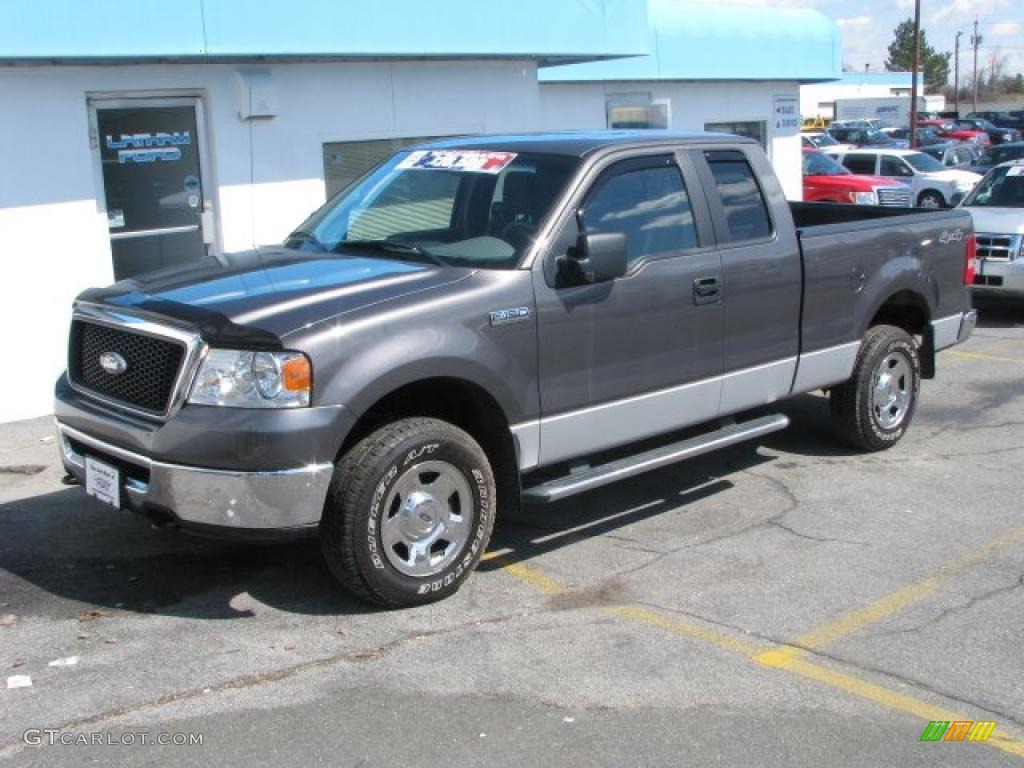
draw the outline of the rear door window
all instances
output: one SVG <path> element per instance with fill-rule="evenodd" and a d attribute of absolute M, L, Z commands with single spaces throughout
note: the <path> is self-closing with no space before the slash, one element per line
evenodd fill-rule
<path fill-rule="evenodd" d="M 765 199 L 751 167 L 742 152 L 733 150 L 713 150 L 704 153 L 721 201 L 730 241 L 737 242 L 770 238 L 773 230 Z"/>
<path fill-rule="evenodd" d="M 842 162 L 844 166 L 854 174 L 873 175 L 876 173 L 876 163 L 877 159 L 876 155 L 852 153 L 845 156 Z"/>

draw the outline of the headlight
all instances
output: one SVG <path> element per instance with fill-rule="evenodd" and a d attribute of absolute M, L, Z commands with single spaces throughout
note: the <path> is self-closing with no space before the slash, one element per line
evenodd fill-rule
<path fill-rule="evenodd" d="M 853 203 L 861 205 L 877 205 L 877 197 L 875 191 L 868 191 L 864 192 L 850 192 L 850 198 Z"/>
<path fill-rule="evenodd" d="M 291 408 L 309 406 L 311 393 L 311 365 L 305 355 L 295 352 L 263 352 L 211 349 L 204 359 L 190 392 L 189 402 L 196 404 L 254 408 Z"/>

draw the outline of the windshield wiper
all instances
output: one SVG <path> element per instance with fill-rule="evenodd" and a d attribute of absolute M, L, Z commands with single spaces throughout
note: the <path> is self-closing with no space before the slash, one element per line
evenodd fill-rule
<path fill-rule="evenodd" d="M 438 266 L 445 266 L 440 257 L 417 245 L 403 241 L 382 239 L 355 239 L 353 240 L 343 240 L 338 243 L 337 248 L 349 247 L 366 248 L 423 258 Z"/>
<path fill-rule="evenodd" d="M 286 243 L 290 241 L 310 242 L 319 247 L 321 251 L 326 252 L 330 251 L 327 247 L 314 233 L 299 229 L 290 233 L 285 240 Z"/>

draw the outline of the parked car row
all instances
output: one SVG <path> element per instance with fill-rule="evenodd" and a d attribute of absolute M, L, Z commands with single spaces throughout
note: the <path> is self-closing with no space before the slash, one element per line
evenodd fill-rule
<path fill-rule="evenodd" d="M 954 206 L 975 187 L 982 176 L 976 173 L 956 168 L 948 168 L 930 155 L 915 150 L 861 147 L 853 149 L 826 148 L 823 152 L 832 157 L 854 174 L 877 176 L 905 183 L 908 187 L 913 205 L 926 208 L 940 208 Z"/>
<path fill-rule="evenodd" d="M 903 183 L 875 175 L 855 175 L 824 152 L 804 148 L 802 161 L 803 171 L 803 201 L 808 202 L 822 202 L 907 207 L 911 205 L 909 187 Z"/>

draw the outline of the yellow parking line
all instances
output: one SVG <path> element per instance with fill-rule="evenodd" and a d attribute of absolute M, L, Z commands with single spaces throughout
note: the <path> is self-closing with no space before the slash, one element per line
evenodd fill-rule
<path fill-rule="evenodd" d="M 555 594 L 565 591 L 565 587 L 561 584 L 540 571 L 520 563 L 503 562 L 510 552 L 509 550 L 501 550 L 497 552 L 488 552 L 481 557 L 481 561 L 495 561 L 499 563 L 502 571 L 529 584 L 545 594 Z"/>
<path fill-rule="evenodd" d="M 764 650 L 758 644 L 640 606 L 618 605 L 601 608 L 602 612 L 624 620 L 654 627 L 730 650 L 759 665 L 784 671 L 926 721 L 953 721 L 971 719 L 962 715 L 875 683 L 812 663 L 800 657 L 812 651 L 787 647 Z M 945 579 L 1024 537 L 1023 526 L 967 553 L 935 574 L 809 635 L 805 639 L 819 635 L 827 642 L 885 616 L 902 606 L 931 592 Z M 548 594 L 565 593 L 566 587 L 537 569 L 518 563 L 502 565 L 503 571 Z M 1024 758 L 1024 742 L 999 727 L 984 744 L 1009 754 Z M 501 561 L 510 550 L 484 554 L 483 559 Z"/>
<path fill-rule="evenodd" d="M 761 650 L 761 646 L 742 639 L 731 637 L 720 632 L 645 608 L 632 605 L 624 605 L 604 608 L 605 613 L 635 622 L 651 625 L 674 633 L 708 642 L 731 650 L 751 658 Z"/>
<path fill-rule="evenodd" d="M 802 636 L 788 646 L 763 652 L 758 662 L 775 665 L 786 659 L 795 659 L 828 645 L 843 637 L 860 630 L 933 593 L 949 578 L 978 563 L 996 552 L 1024 539 L 1024 527 L 1018 527 L 965 554 L 940 568 L 937 572 L 892 593 L 861 609 L 849 613 Z"/>
<path fill-rule="evenodd" d="M 1024 359 L 993 355 L 983 353 L 960 351 L 962 350 L 951 350 L 948 354 L 958 357 L 968 359 L 976 359 L 999 362 L 1018 363 L 1024 363 Z"/>
<path fill-rule="evenodd" d="M 789 659 L 773 663 L 764 662 L 757 658 L 760 663 L 796 674 L 882 705 L 920 718 L 927 721 L 954 721 L 970 719 L 962 715 L 879 685 L 799 659 Z M 1000 727 L 991 736 L 986 745 L 1016 756 L 1024 757 L 1024 742 L 1007 735 Z"/>

